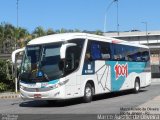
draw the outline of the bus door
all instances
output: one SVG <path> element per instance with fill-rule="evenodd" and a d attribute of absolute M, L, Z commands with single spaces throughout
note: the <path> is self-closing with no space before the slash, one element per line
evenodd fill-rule
<path fill-rule="evenodd" d="M 66 53 L 65 68 L 66 79 L 68 82 L 66 85 L 65 92 L 66 90 L 66 97 L 73 97 L 78 95 L 77 88 L 77 71 L 80 61 L 80 54 L 79 54 L 80 52 L 78 47 L 77 46 L 74 46 L 67 48 Z"/>

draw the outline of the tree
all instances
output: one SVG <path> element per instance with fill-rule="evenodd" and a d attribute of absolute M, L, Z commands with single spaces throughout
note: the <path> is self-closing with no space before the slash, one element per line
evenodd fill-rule
<path fill-rule="evenodd" d="M 2 47 L 4 39 L 4 24 L 1 23 L 0 28 L 0 54 L 2 51 Z"/>
<path fill-rule="evenodd" d="M 74 32 L 82 32 L 78 29 L 75 29 Z"/>
<path fill-rule="evenodd" d="M 66 29 L 62 28 L 61 27 L 60 33 L 66 33 L 68 31 Z"/>
<path fill-rule="evenodd" d="M 95 34 L 98 35 L 103 35 L 103 32 L 99 30 L 96 30 Z"/>
<path fill-rule="evenodd" d="M 18 41 L 17 42 L 19 46 L 20 47 L 24 47 L 26 45 L 26 41 L 28 41 L 28 39 L 32 39 L 29 37 L 31 36 L 27 30 L 28 29 L 20 28 L 22 27 L 18 28 L 18 34 L 17 39 Z"/>
<path fill-rule="evenodd" d="M 39 26 L 40 27 L 36 27 L 32 34 L 34 38 L 42 36 L 45 36 L 46 34 L 45 29 L 44 31 L 43 27 Z"/>
<path fill-rule="evenodd" d="M 11 53 L 14 48 L 14 47 L 16 43 L 16 31 L 15 33 L 16 30 L 14 26 L 10 24 L 6 23 L 8 24 L 4 24 L 3 35 L 2 49 L 2 53 Z"/>
<path fill-rule="evenodd" d="M 47 35 L 55 34 L 56 33 L 52 30 L 54 29 L 49 28 L 46 32 Z"/>

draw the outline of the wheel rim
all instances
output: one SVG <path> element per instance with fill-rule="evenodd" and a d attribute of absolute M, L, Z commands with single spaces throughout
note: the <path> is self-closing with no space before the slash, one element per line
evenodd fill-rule
<path fill-rule="evenodd" d="M 87 97 L 91 97 L 92 91 L 91 93 L 91 88 L 87 87 L 85 91 Z"/>
<path fill-rule="evenodd" d="M 136 91 L 139 91 L 139 84 L 140 83 L 136 82 L 136 88 L 135 86 Z"/>

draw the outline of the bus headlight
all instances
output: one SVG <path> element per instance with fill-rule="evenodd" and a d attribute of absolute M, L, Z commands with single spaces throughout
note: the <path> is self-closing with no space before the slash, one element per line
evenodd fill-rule
<path fill-rule="evenodd" d="M 55 89 L 59 87 L 58 84 L 53 84 L 55 85 L 50 86 L 50 88 Z"/>
<path fill-rule="evenodd" d="M 58 83 L 60 87 L 61 86 L 64 85 L 70 80 L 68 79 L 66 80 L 65 80 L 61 82 Z"/>
<path fill-rule="evenodd" d="M 55 84 L 51 86 L 50 87 L 50 88 L 55 89 L 64 85 L 70 80 L 68 79 L 66 80 L 65 80 L 56 84 Z"/>

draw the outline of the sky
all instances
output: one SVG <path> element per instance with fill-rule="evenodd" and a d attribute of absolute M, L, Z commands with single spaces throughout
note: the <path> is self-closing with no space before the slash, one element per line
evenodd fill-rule
<path fill-rule="evenodd" d="M 106 16 L 106 25 L 105 27 L 106 31 L 117 31 L 117 5 L 115 1 L 106 12 L 106 10 L 109 5 L 113 0 L 19 0 L 18 26 L 28 29 L 31 33 L 37 26 L 41 26 L 45 29 L 51 28 L 55 30 L 63 28 L 68 29 L 75 29 L 92 31 L 99 30 L 104 31 L 104 26 L 105 14 Z M 148 31 L 160 30 L 160 0 L 119 0 L 118 5 L 118 15 L 119 31 L 127 31 L 135 29 L 141 31 L 145 31 L 147 25 L 141 22 L 147 22 Z M 0 23 L 10 23 L 17 27 L 17 8 L 16 4 L 17 0 L 0 0 Z"/>

